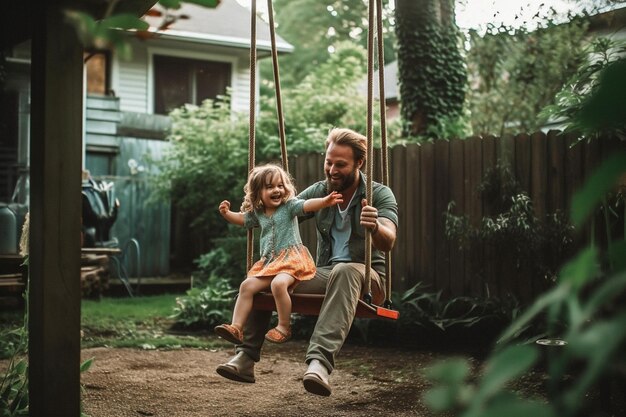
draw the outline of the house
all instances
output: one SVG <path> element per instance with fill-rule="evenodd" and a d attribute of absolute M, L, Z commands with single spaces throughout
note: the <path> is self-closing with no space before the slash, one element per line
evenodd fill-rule
<path fill-rule="evenodd" d="M 122 246 L 134 237 L 141 245 L 141 265 L 132 266 L 131 275 L 160 276 L 170 273 L 170 257 L 172 250 L 184 251 L 179 242 L 170 243 L 172 211 L 169 204 L 147 203 L 150 192 L 145 174 L 150 169 L 149 158 L 157 159 L 168 145 L 164 140 L 169 126 L 168 111 L 187 103 L 198 104 L 207 99 L 213 99 L 230 89 L 232 111 L 249 111 L 249 85 L 250 11 L 234 0 L 227 0 L 212 9 L 186 3 L 174 14 L 179 17 L 164 30 L 156 31 L 168 16 L 152 14 L 143 18 L 151 25 L 152 36 L 140 38 L 128 33 L 132 54 L 127 58 L 114 51 L 85 51 L 85 114 L 83 152 L 83 166 L 96 179 L 114 183 L 114 189 L 121 206 L 111 232 Z M 13 45 L 5 51 L 4 67 L 6 75 L 0 94 L 3 110 L 0 116 L 0 126 L 5 133 L 0 138 L 0 202 L 12 202 L 14 211 L 23 215 L 28 208 L 30 91 L 31 45 L 29 40 Z M 257 59 L 270 57 L 270 31 L 267 23 L 257 17 Z M 294 48 L 277 35 L 277 49 L 279 53 L 290 53 Z"/>
<path fill-rule="evenodd" d="M 386 107 L 386 114 L 387 120 L 393 120 L 400 117 L 399 81 L 398 76 L 398 63 L 397 60 L 384 66 L 384 88 Z M 377 69 L 373 75 L 373 98 L 378 101 L 379 95 L 379 74 Z M 365 97 L 367 94 L 367 78 L 359 84 L 359 90 Z"/>

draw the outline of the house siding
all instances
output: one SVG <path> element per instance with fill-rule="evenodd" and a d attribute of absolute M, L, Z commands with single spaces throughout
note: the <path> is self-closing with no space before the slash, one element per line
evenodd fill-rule
<path fill-rule="evenodd" d="M 153 84 L 152 55 L 159 55 L 189 58 L 220 62 L 226 62 L 231 64 L 232 109 L 237 112 L 248 111 L 249 89 L 248 56 L 246 51 L 237 51 L 234 55 L 232 49 L 218 48 L 200 44 L 183 43 L 171 41 L 163 41 L 156 44 L 152 42 L 141 42 L 131 41 L 132 49 L 132 58 L 125 60 L 116 55 L 113 60 L 113 69 L 112 88 L 120 101 L 120 111 L 153 114 Z"/>
<path fill-rule="evenodd" d="M 246 63 L 239 65 L 234 78 L 235 82 L 232 88 L 232 97 L 231 107 L 234 112 L 248 112 L 249 110 L 250 95 L 249 90 L 250 80 L 248 64 Z M 258 82 L 257 84 L 257 98 L 259 93 Z M 259 78 L 258 69 L 257 71 L 257 79 Z"/>
<path fill-rule="evenodd" d="M 124 111 L 146 113 L 152 113 L 152 109 L 148 105 L 147 97 L 148 95 L 148 55 L 145 48 L 134 44 L 132 48 L 132 58 L 125 60 L 116 55 L 114 59 L 114 66 L 112 83 L 112 87 L 117 97 L 120 97 L 120 110 Z"/>

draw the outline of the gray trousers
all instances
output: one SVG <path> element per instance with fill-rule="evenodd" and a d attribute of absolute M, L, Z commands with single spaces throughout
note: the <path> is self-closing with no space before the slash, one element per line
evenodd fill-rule
<path fill-rule="evenodd" d="M 365 265 L 358 263 L 338 263 L 331 266 L 319 267 L 313 279 L 299 283 L 294 289 L 294 293 L 326 294 L 320 310 L 317 322 L 310 340 L 305 359 L 307 363 L 314 359 L 320 360 L 327 368 L 331 372 L 334 368 L 335 357 L 344 343 L 354 319 L 358 301 L 365 289 Z M 253 310 L 250 315 L 244 327 L 244 340 L 242 345 L 237 346 L 236 352 L 243 351 L 255 361 L 260 361 L 260 353 L 265 334 L 268 328 L 272 312 Z M 371 270 L 371 287 L 373 302 L 379 305 L 384 299 L 384 286 L 377 271 Z"/>

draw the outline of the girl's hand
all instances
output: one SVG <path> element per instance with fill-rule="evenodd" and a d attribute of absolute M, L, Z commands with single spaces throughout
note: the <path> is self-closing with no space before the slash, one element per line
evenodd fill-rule
<path fill-rule="evenodd" d="M 325 197 L 325 200 L 328 205 L 329 206 L 333 206 L 338 204 L 343 203 L 343 195 L 335 191 L 332 191 L 329 195 Z"/>
<path fill-rule="evenodd" d="M 223 215 L 225 215 L 230 209 L 230 202 L 227 200 L 225 200 L 221 202 L 219 206 L 219 212 Z"/>

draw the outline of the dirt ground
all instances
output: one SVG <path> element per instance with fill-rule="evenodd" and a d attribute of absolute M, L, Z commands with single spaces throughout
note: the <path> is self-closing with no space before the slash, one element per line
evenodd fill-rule
<path fill-rule="evenodd" d="M 290 341 L 283 345 L 265 345 L 261 362 L 256 365 L 256 384 L 236 383 L 220 377 L 215 371 L 217 365 L 227 361 L 235 351 L 229 346 L 211 351 L 187 349 L 169 351 L 101 348 L 86 349 L 82 351 L 82 359 L 95 358 L 92 367 L 82 375 L 84 411 L 92 417 L 126 417 L 149 416 L 169 417 L 256 416 L 390 416 L 431 416 L 422 401 L 421 395 L 428 385 L 421 375 L 423 368 L 438 358 L 434 354 L 426 352 L 345 345 L 337 359 L 336 370 L 331 374 L 332 396 L 320 397 L 307 393 L 302 386 L 302 377 L 307 365 L 303 362 L 306 345 L 303 341 Z"/>

